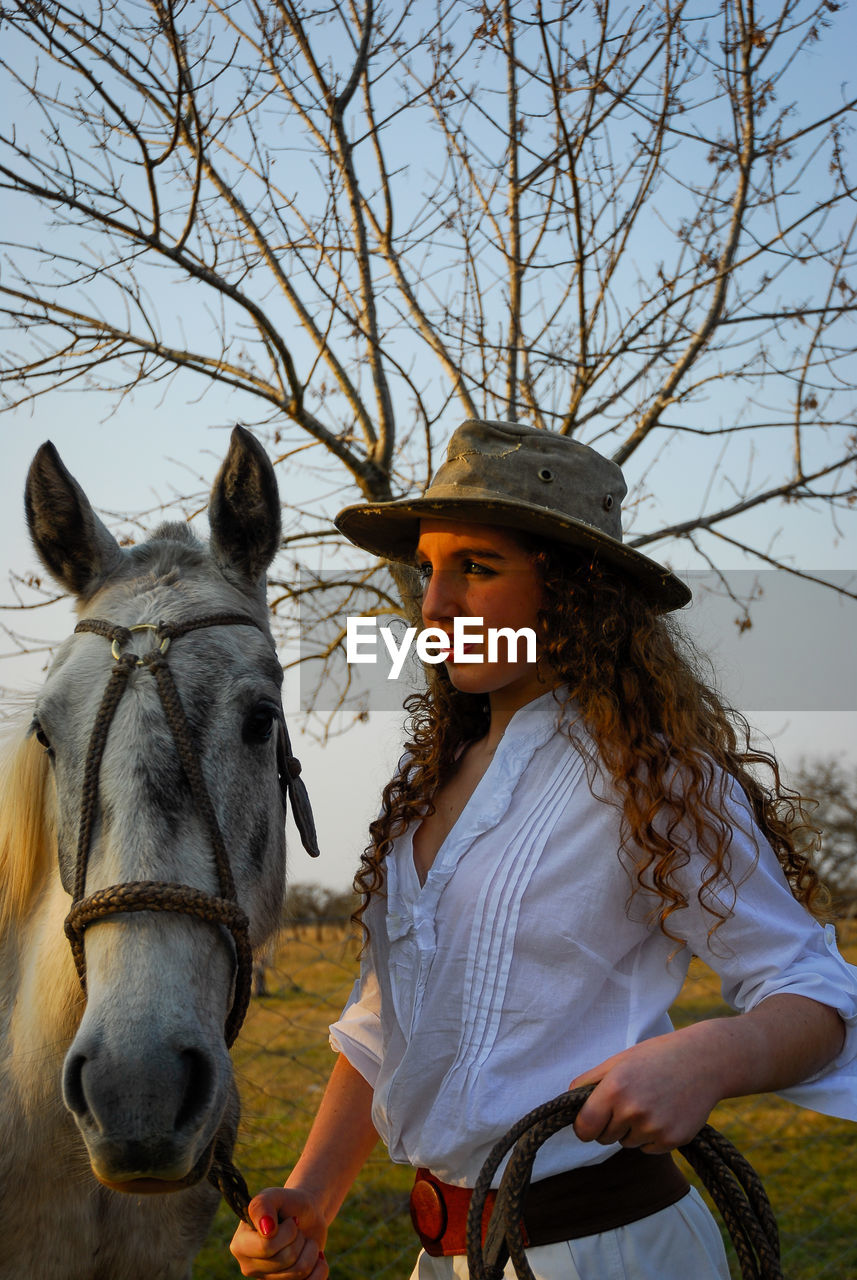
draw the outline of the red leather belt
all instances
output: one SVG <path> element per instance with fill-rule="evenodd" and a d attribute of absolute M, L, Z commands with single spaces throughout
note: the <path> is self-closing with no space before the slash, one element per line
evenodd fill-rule
<path fill-rule="evenodd" d="M 623 1149 L 602 1163 L 551 1176 L 531 1185 L 525 1197 L 522 1225 L 525 1244 L 530 1247 L 578 1238 L 623 1226 L 666 1208 L 686 1195 L 691 1187 L 670 1155 L 647 1155 L 634 1148 Z M 466 1221 L 472 1190 L 441 1182 L 425 1169 L 418 1169 L 409 1205 L 413 1224 L 425 1251 L 433 1256 L 466 1255 Z M 482 1226 L 484 1236 L 497 1193 L 491 1192 L 487 1198 Z"/>

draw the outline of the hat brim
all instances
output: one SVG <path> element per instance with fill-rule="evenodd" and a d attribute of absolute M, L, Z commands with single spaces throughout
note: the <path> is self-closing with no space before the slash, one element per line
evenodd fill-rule
<path fill-rule="evenodd" d="M 419 522 L 424 519 L 451 519 L 516 529 L 541 535 L 548 541 L 595 551 L 603 560 L 636 580 L 663 612 L 681 608 L 691 600 L 692 592 L 677 576 L 641 553 L 584 522 L 537 505 L 487 494 L 483 497 L 430 497 L 371 504 L 357 504 L 346 507 L 335 518 L 334 524 L 352 543 L 385 559 L 412 563 L 419 536 Z"/>

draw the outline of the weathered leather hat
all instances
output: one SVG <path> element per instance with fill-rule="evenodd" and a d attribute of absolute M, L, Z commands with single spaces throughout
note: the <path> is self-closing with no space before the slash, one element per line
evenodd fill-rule
<path fill-rule="evenodd" d="M 336 527 L 355 544 L 389 560 L 412 561 L 419 535 L 419 521 L 426 518 L 458 519 L 531 532 L 553 542 L 595 551 L 600 559 L 634 578 L 663 612 L 681 607 L 691 599 L 690 589 L 671 572 L 622 542 L 621 504 L 627 489 L 620 467 L 591 448 L 565 436 L 511 422 L 468 420 L 451 436 L 446 459 L 422 497 L 348 506 L 335 518 Z"/>

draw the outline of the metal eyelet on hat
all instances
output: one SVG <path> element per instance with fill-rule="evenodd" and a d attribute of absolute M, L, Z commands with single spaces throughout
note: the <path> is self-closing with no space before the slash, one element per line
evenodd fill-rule
<path fill-rule="evenodd" d="M 605 495 L 603 502 L 603 507 L 605 511 L 610 511 L 614 504 L 614 498 L 612 494 L 609 493 Z"/>
<path fill-rule="evenodd" d="M 538 478 L 544 482 L 551 482 L 554 478 L 553 472 L 548 467 L 542 467 L 538 473 Z"/>

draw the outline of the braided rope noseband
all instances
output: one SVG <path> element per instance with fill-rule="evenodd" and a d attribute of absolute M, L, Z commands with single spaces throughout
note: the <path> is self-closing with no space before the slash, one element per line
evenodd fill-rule
<path fill-rule="evenodd" d="M 249 921 L 238 903 L 228 855 L 204 778 L 190 727 L 165 656 L 171 641 L 192 631 L 217 626 L 253 626 L 264 633 L 262 626 L 246 613 L 211 614 L 180 623 L 160 622 L 127 628 L 94 618 L 80 620 L 74 633 L 92 632 L 111 641 L 114 665 L 94 722 L 85 761 L 73 900 L 64 924 L 82 988 L 86 991 L 85 929 L 92 923 L 118 913 L 164 911 L 190 915 L 227 928 L 234 942 L 236 955 L 235 992 L 224 1030 L 227 1048 L 233 1045 L 249 1007 L 252 979 L 252 955 L 249 939 Z M 98 802 L 99 775 L 108 733 L 132 670 L 146 668 L 153 676 L 191 793 L 206 828 L 217 872 L 219 896 L 182 884 L 154 881 L 128 882 L 104 888 L 85 897 L 86 874 Z M 250 1198 L 245 1181 L 231 1163 L 231 1142 L 221 1130 L 194 1170 L 175 1186 L 191 1185 L 207 1174 L 237 1215 L 248 1222 L 247 1207 Z M 143 656 L 122 651 L 138 630 L 152 630 L 161 643 Z M 298 773 L 301 766 L 289 756 L 289 772 Z"/>

